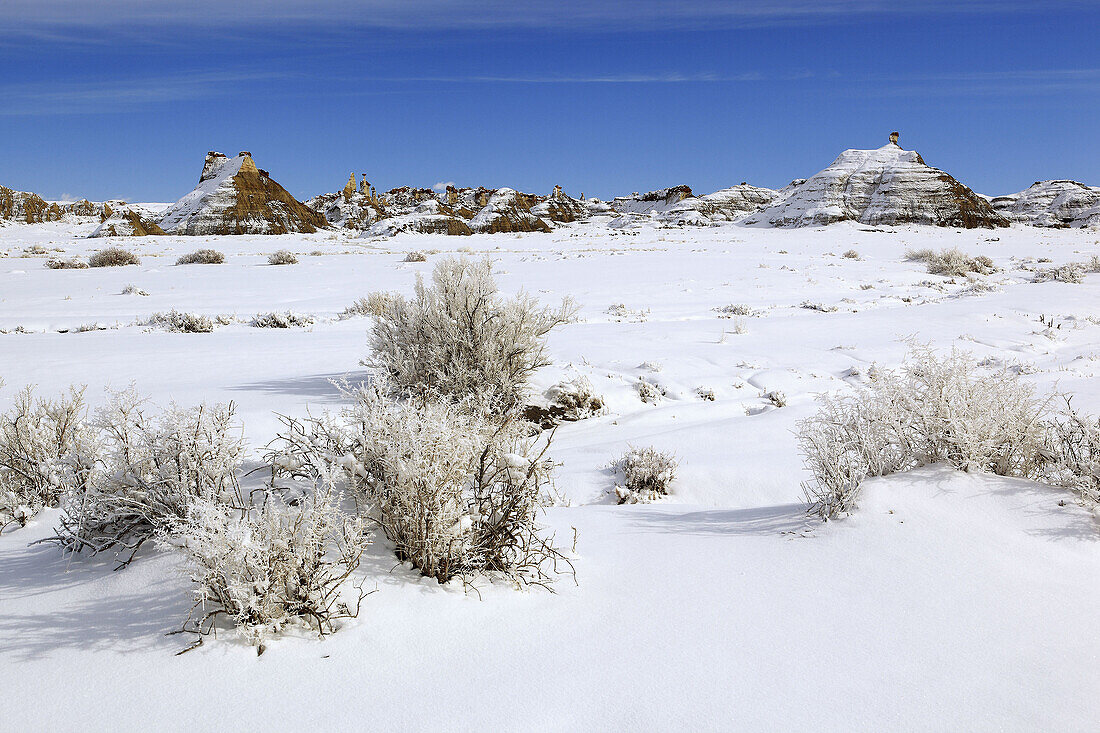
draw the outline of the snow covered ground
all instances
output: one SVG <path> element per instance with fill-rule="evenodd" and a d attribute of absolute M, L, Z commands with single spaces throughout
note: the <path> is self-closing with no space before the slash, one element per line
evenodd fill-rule
<path fill-rule="evenodd" d="M 229 634 L 175 658 L 190 592 L 173 556 L 149 550 L 119 573 L 107 558 L 64 557 L 53 546 L 27 544 L 50 534 L 56 510 L 0 537 L 0 699 L 0 729 L 213 729 L 230 715 L 254 728 L 397 729 L 1091 730 L 1100 714 L 1094 683 L 1100 640 L 1092 631 L 1100 601 L 1100 524 L 1064 492 L 1037 484 L 931 468 L 869 482 L 857 514 L 826 526 L 804 515 L 794 424 L 814 411 L 814 395 L 854 384 L 872 363 L 898 365 L 911 339 L 970 350 L 992 365 L 1012 365 L 1042 390 L 1071 392 L 1079 409 L 1100 414 L 1100 274 L 1079 283 L 1032 283 L 1030 269 L 1089 259 L 1100 247 L 1096 230 L 880 228 L 840 223 L 824 229 L 776 230 L 726 226 L 698 229 L 565 227 L 550 234 L 399 237 L 372 241 L 336 234 L 88 240 L 80 227 L 56 224 L 0 227 L 0 409 L 28 382 L 51 394 L 72 383 L 87 384 L 91 405 L 130 383 L 159 403 L 233 400 L 255 450 L 275 436 L 275 413 L 300 415 L 339 404 L 331 378 L 362 376 L 369 319 L 337 317 L 356 299 L 378 289 L 410 293 L 416 275 L 456 248 L 493 256 L 505 293 L 523 288 L 549 303 L 569 294 L 582 305 L 580 320 L 551 334 L 552 365 L 537 375 L 538 390 L 581 373 L 607 398 L 608 414 L 560 428 L 553 450 L 563 502 L 545 518 L 567 547 L 577 529 L 577 585 L 562 577 L 554 594 L 484 586 L 479 597 L 396 568 L 384 539 L 376 542 L 360 575 L 372 589 L 359 617 L 323 641 L 302 632 L 275 640 L 263 656 Z M 608 464 L 631 444 L 673 451 L 682 463 L 672 497 L 660 504 L 615 506 Z M 905 250 L 953 247 L 992 259 L 1000 271 L 972 282 L 929 275 Z M 137 324 L 171 308 L 239 319 L 208 334 L 176 334 Z M 83 255 L 114 243 L 139 253 L 141 266 L 50 271 L 46 259 Z M 317 317 L 311 328 L 265 329 L 247 325 L 255 314 L 289 310 Z M 176 257 L 204 246 L 223 251 L 227 264 L 175 266 Z M 642 376 L 668 393 L 657 405 L 640 402 L 635 385 Z M 268 266 L 267 255 L 283 247 L 299 254 L 298 265 Z M 422 263 L 402 262 L 409 250 L 445 250 Z M 753 314 L 738 317 L 721 310 L 734 304 Z M 778 391 L 787 397 L 781 408 L 765 395 Z M 149 295 L 122 295 L 129 284 Z"/>

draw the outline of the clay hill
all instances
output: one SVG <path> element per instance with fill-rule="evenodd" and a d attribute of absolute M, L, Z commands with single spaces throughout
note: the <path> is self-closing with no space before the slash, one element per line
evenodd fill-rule
<path fill-rule="evenodd" d="M 795 182 L 769 206 L 744 222 L 778 226 L 818 226 L 848 220 L 870 225 L 922 224 L 966 228 L 1007 226 L 1009 222 L 983 198 L 945 172 L 927 165 L 918 153 L 900 148 L 895 132 L 886 146 L 873 150 L 846 150 L 828 167 L 803 182 Z"/>
<path fill-rule="evenodd" d="M 115 236 L 138 236 L 161 235 L 165 234 L 164 230 L 157 224 L 157 215 L 141 207 L 123 202 L 110 202 L 114 205 L 108 209 L 109 214 L 102 222 L 89 236 L 93 238 Z"/>
<path fill-rule="evenodd" d="M 167 209 L 157 223 L 166 233 L 188 235 L 309 233 L 328 226 L 328 222 L 322 214 L 298 201 L 264 171 L 256 167 L 250 153 L 242 152 L 232 159 L 219 152 L 208 152 L 198 185 L 195 189 Z"/>
<path fill-rule="evenodd" d="M 84 199 L 73 202 L 48 202 L 35 193 L 21 192 L 0 185 L 0 220 L 29 224 L 34 224 L 61 220 L 68 216 L 77 217 L 97 217 L 103 220 L 111 215 L 111 203 L 94 203 Z"/>
<path fill-rule="evenodd" d="M 1012 221 L 1040 227 L 1050 227 L 1061 228 L 1100 225 L 1100 188 L 1088 186 L 1079 182 L 1067 180 L 1049 180 L 1035 183 L 1027 189 L 1019 193 L 993 198 L 991 203 L 997 211 Z"/>

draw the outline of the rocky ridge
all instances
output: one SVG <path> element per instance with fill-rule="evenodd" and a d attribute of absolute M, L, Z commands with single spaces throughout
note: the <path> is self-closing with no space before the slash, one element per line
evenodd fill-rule
<path fill-rule="evenodd" d="M 1100 188 L 1068 180 L 1049 180 L 1035 183 L 1027 189 L 1018 193 L 992 198 L 991 205 L 1001 214 L 1012 221 L 1040 227 L 1066 228 L 1100 225 Z"/>
<path fill-rule="evenodd" d="M 895 133 L 888 144 L 875 150 L 846 150 L 828 167 L 801 183 L 795 182 L 771 205 L 744 222 L 778 226 L 818 226 L 849 220 L 869 225 L 925 224 L 965 228 L 1007 226 L 1009 222 L 984 199 L 943 171 L 927 165 L 917 152 L 905 150 L 898 146 Z"/>
<path fill-rule="evenodd" d="M 322 214 L 298 201 L 264 171 L 256 166 L 249 152 L 241 152 L 234 159 L 213 151 L 207 154 L 202 174 L 196 188 L 167 209 L 157 224 L 167 233 L 182 235 L 258 234 L 311 233 L 328 226 L 328 222 Z"/>

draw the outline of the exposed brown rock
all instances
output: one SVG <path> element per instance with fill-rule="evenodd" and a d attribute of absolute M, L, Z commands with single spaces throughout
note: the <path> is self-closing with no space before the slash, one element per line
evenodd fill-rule
<path fill-rule="evenodd" d="M 294 232 L 310 233 L 329 225 L 323 215 L 298 201 L 264 171 L 257 168 L 249 153 L 243 152 L 231 160 L 215 151 L 207 154 L 199 185 L 165 212 L 158 224 L 168 233 L 192 235 L 227 234 L 280 234 Z"/>

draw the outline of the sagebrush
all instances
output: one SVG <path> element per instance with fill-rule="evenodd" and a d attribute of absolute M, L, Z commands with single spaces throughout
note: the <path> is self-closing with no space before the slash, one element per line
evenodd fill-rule
<path fill-rule="evenodd" d="M 323 636 L 335 630 L 338 619 L 357 616 L 362 592 L 351 606 L 342 600 L 343 585 L 358 567 L 365 542 L 362 522 L 340 510 L 340 496 L 327 489 L 290 504 L 271 494 L 257 507 L 232 505 L 204 496 L 190 501 L 183 515 L 169 516 L 161 536 L 162 545 L 182 547 L 194 588 L 195 604 L 182 630 L 198 634 L 197 645 L 214 629 L 217 619 L 224 616 L 262 654 L 265 639 L 295 621 L 303 622 Z"/>
<path fill-rule="evenodd" d="M 942 461 L 962 470 L 990 472 L 999 475 L 1032 478 L 1040 477 L 1048 462 L 1049 399 L 1039 399 L 1032 388 L 1010 370 L 982 373 L 972 355 L 956 350 L 941 358 L 928 347 L 914 346 L 909 361 L 900 370 L 872 369 L 869 382 L 852 393 L 823 396 L 818 413 L 799 423 L 799 444 L 812 480 L 804 485 L 807 501 L 814 512 L 829 520 L 854 509 L 863 480 Z"/>
<path fill-rule="evenodd" d="M 672 454 L 660 451 L 653 447 L 631 447 L 625 454 L 615 461 L 614 466 L 623 475 L 623 483 L 615 486 L 615 492 L 619 503 L 645 503 L 668 494 L 679 463 Z"/>
<path fill-rule="evenodd" d="M 964 277 L 971 273 L 985 275 L 991 274 L 996 271 L 993 261 L 988 257 L 979 255 L 972 257 L 955 248 L 938 251 L 930 249 L 907 250 L 906 259 L 912 261 L 920 261 L 926 263 L 928 273 L 950 277 Z"/>
<path fill-rule="evenodd" d="M 338 418 L 284 419 L 285 427 L 271 457 L 277 471 L 290 477 L 323 480 L 337 464 L 346 483 L 393 544 L 398 558 L 412 564 L 420 573 L 444 582 L 456 577 L 466 580 L 477 574 L 500 575 L 520 584 L 548 584 L 566 559 L 541 530 L 536 520 L 549 487 L 552 465 L 544 458 L 551 439 L 530 439 L 524 422 L 493 417 L 481 411 L 475 402 L 456 403 L 420 395 L 401 401 L 393 400 L 388 389 L 375 385 L 348 392 L 353 401 Z"/>
<path fill-rule="evenodd" d="M 201 264 L 224 264 L 225 260 L 225 255 L 221 252 L 213 249 L 203 248 L 179 257 L 175 265 Z"/>
<path fill-rule="evenodd" d="M 89 266 L 93 268 L 136 265 L 140 264 L 140 259 L 133 253 L 127 250 L 117 247 L 113 247 L 98 251 L 91 255 L 88 262 Z"/>
<path fill-rule="evenodd" d="M 33 388 L 28 386 L 16 395 L 12 407 L 0 416 L 0 533 L 11 524 L 23 525 L 43 508 L 60 506 L 67 484 L 78 480 L 87 467 L 86 452 L 92 449 L 82 388 L 74 388 L 52 400 L 36 397 Z"/>
<path fill-rule="evenodd" d="M 202 405 L 191 408 L 171 407 L 162 411 L 151 407 L 133 391 L 112 395 L 93 420 L 99 451 L 92 468 L 83 472 L 68 490 L 55 540 L 68 550 L 95 553 L 106 551 L 129 555 L 122 563 L 126 565 L 144 543 L 175 520 L 185 516 L 191 503 L 201 498 L 241 507 L 239 475 L 245 447 L 242 430 L 234 418 L 234 405 Z"/>
<path fill-rule="evenodd" d="M 271 265 L 287 265 L 298 264 L 298 259 L 296 255 L 288 250 L 284 249 L 280 249 L 268 256 L 268 263 Z"/>
<path fill-rule="evenodd" d="M 533 297 L 522 292 L 509 301 L 501 297 L 488 259 L 446 258 L 435 265 L 431 287 L 418 276 L 413 299 L 395 296 L 376 317 L 371 336 L 372 355 L 367 363 L 381 371 L 399 394 L 430 394 L 458 400 L 473 396 L 495 412 L 502 412 L 521 406 L 527 395 L 529 380 L 534 371 L 550 363 L 545 341 L 548 332 L 571 319 L 576 309 L 568 299 L 557 308 L 541 307 Z"/>

